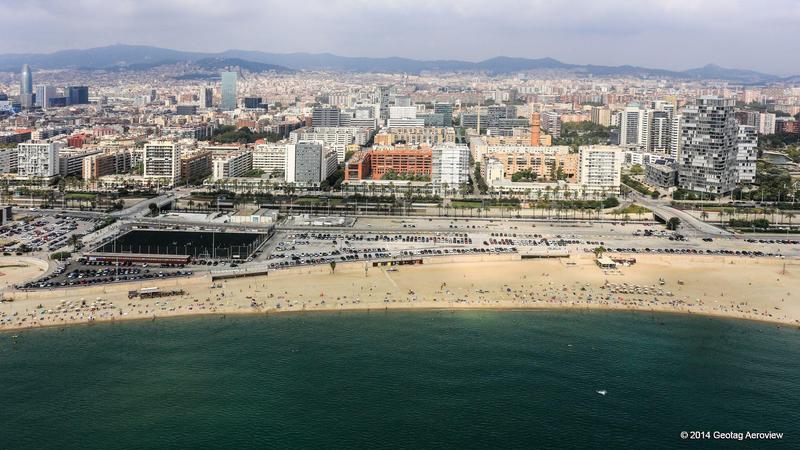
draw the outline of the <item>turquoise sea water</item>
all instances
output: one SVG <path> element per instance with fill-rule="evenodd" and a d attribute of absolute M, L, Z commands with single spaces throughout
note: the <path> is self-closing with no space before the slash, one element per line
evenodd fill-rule
<path fill-rule="evenodd" d="M 727 447 L 748 448 L 800 448 L 800 330 L 758 323 L 663 314 L 547 311 L 511 312 L 463 311 L 459 312 L 322 313 L 269 316 L 189 318 L 35 330 L 0 334 L 0 448 L 326 448 L 685 448 Z M 782 441 L 742 443 L 680 440 L 681 430 L 772 431 L 787 433 Z"/>

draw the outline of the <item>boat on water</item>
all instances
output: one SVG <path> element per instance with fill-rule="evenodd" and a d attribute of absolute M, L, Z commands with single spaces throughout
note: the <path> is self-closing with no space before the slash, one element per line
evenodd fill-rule
<path fill-rule="evenodd" d="M 608 393 L 607 392 L 606 390 L 597 390 L 596 392 L 601 395 L 604 396 Z"/>

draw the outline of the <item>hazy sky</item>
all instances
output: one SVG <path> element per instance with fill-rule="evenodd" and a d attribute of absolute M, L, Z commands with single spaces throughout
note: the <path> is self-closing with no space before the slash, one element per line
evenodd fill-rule
<path fill-rule="evenodd" d="M 4 30 L 0 53 L 48 52 L 68 48 L 85 48 L 119 43 L 152 45 L 184 50 L 217 51 L 233 48 L 274 52 L 327 52 L 350 56 L 400 56 L 424 59 L 461 59 L 475 61 L 495 56 L 552 57 L 565 62 L 617 65 L 628 64 L 670 69 L 687 69 L 713 62 L 726 67 L 755 69 L 782 75 L 800 74 L 800 0 L 360 0 L 0 0 L 0 12 Z"/>

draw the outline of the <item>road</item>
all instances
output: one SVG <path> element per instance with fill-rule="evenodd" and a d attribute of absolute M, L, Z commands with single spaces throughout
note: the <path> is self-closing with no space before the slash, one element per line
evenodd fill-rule
<path fill-rule="evenodd" d="M 697 233 L 711 237 L 734 237 L 734 234 L 703 221 L 683 211 L 666 204 L 663 201 L 651 199 L 634 191 L 631 194 L 637 203 L 650 209 L 656 214 L 663 218 L 665 221 L 672 217 L 680 218 L 682 226 L 691 228 Z"/>
<path fill-rule="evenodd" d="M 149 205 L 153 203 L 161 207 L 178 199 L 191 195 L 193 188 L 181 187 L 166 192 L 160 196 L 142 201 L 122 210 L 113 212 L 111 215 L 118 218 L 136 218 L 143 217 L 150 213 Z"/>

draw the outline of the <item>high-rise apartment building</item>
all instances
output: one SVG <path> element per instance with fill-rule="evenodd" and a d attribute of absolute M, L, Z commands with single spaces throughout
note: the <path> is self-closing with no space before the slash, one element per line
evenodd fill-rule
<path fill-rule="evenodd" d="M 734 189 L 738 176 L 737 161 L 738 149 L 737 145 L 738 125 L 734 115 L 735 99 L 707 96 L 698 98 L 695 104 L 685 108 L 682 114 L 681 129 L 681 146 L 679 162 L 679 186 L 684 189 L 720 195 L 728 193 Z"/>
<path fill-rule="evenodd" d="M 541 129 L 545 130 L 548 133 L 554 138 L 559 138 L 561 130 L 561 118 L 559 113 L 554 111 L 545 111 L 540 113 L 541 123 Z"/>
<path fill-rule="evenodd" d="M 18 173 L 18 166 L 17 147 L 8 147 L 6 148 L 0 148 L 0 173 Z"/>
<path fill-rule="evenodd" d="M 624 146 L 638 145 L 640 146 L 644 145 L 648 131 L 645 111 L 638 106 L 629 106 L 619 113 L 619 145 Z"/>
<path fill-rule="evenodd" d="M 144 145 L 144 178 L 164 178 L 173 181 L 177 181 L 180 177 L 180 147 L 172 142 L 151 142 Z"/>
<path fill-rule="evenodd" d="M 327 149 L 321 141 L 302 141 L 295 144 L 289 144 L 287 147 L 287 161 L 285 178 L 287 182 L 313 185 L 318 184 L 324 180 L 334 172 L 338 166 L 336 154 L 333 150 Z"/>
<path fill-rule="evenodd" d="M 675 121 L 674 105 L 658 100 L 648 107 L 642 107 L 638 105 L 631 105 L 618 113 L 619 135 L 619 145 L 629 147 L 635 147 L 639 150 L 651 152 L 676 155 L 677 144 L 675 140 L 679 122 Z"/>
<path fill-rule="evenodd" d="M 760 113 L 759 122 L 759 127 L 758 132 L 763 135 L 768 135 L 775 134 L 776 126 L 776 115 L 773 113 Z"/>
<path fill-rule="evenodd" d="M 315 127 L 340 127 L 341 111 L 338 107 L 315 107 L 312 111 L 312 125 Z"/>
<path fill-rule="evenodd" d="M 450 142 L 436 145 L 432 149 L 432 157 L 431 178 L 433 182 L 441 186 L 448 185 L 448 190 L 457 189 L 460 184 L 468 182 L 469 176 L 469 158 L 470 154 L 469 147 Z"/>
<path fill-rule="evenodd" d="M 22 143 L 17 145 L 17 156 L 18 176 L 30 179 L 48 179 L 56 176 L 59 172 L 59 152 L 65 144 L 58 142 L 45 143 Z"/>
<path fill-rule="evenodd" d="M 682 114 L 673 114 L 670 120 L 670 129 L 669 156 L 677 160 L 680 154 L 681 144 L 681 132 Z"/>
<path fill-rule="evenodd" d="M 256 170 L 260 170 L 267 174 L 271 174 L 277 171 L 284 173 L 286 169 L 287 145 L 282 143 L 267 143 L 256 145 L 252 153 L 252 168 Z"/>
<path fill-rule="evenodd" d="M 737 155 L 736 159 L 737 163 L 737 175 L 736 182 L 742 184 L 751 184 L 755 182 L 756 170 L 756 164 L 758 156 L 758 152 L 756 148 L 758 143 L 758 133 L 755 127 L 743 125 L 739 125 L 737 136 Z"/>
<path fill-rule="evenodd" d="M 596 124 L 607 127 L 611 126 L 611 111 L 609 108 L 601 107 L 592 107 L 591 112 L 591 121 Z"/>
<path fill-rule="evenodd" d="M 583 146 L 579 148 L 579 183 L 588 190 L 595 192 L 602 191 L 609 193 L 616 193 L 619 189 L 621 181 L 621 167 L 623 156 L 621 149 L 615 146 Z"/>
<path fill-rule="evenodd" d="M 348 146 L 352 145 L 365 146 L 372 134 L 372 130 L 368 128 L 344 127 L 320 127 L 314 126 L 301 128 L 290 133 L 289 138 L 289 143 L 297 143 L 301 141 L 321 141 L 328 147 L 337 153 L 338 162 L 344 162 L 345 156 Z"/>
<path fill-rule="evenodd" d="M 390 100 L 394 90 L 392 86 L 379 86 L 376 93 L 377 99 L 376 99 L 379 106 L 379 119 L 388 119 L 389 109 Z"/>
<path fill-rule="evenodd" d="M 237 84 L 238 74 L 235 72 L 221 72 L 221 109 L 227 111 L 237 109 Z"/>

